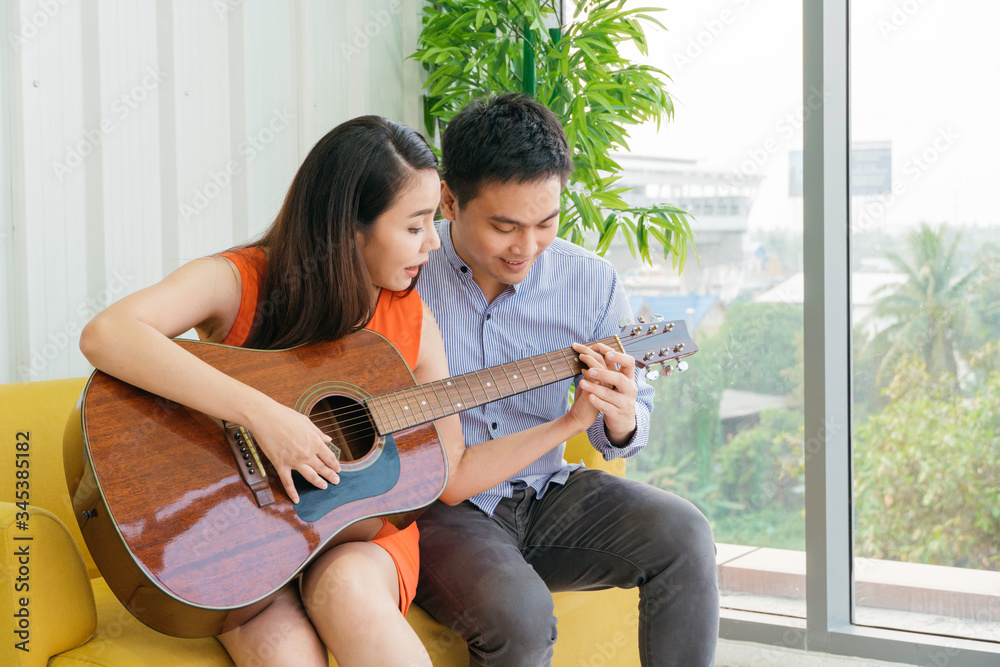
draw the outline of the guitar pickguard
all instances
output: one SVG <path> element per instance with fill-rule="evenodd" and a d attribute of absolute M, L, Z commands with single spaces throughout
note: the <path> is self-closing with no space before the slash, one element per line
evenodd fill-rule
<path fill-rule="evenodd" d="M 301 501 L 294 505 L 295 512 L 303 521 L 314 522 L 337 508 L 352 502 L 381 495 L 391 490 L 400 478 L 400 457 L 392 434 L 386 436 L 381 451 L 372 463 L 360 469 L 354 470 L 341 469 L 339 484 L 329 484 L 326 489 L 319 489 L 306 480 L 296 471 L 292 472 L 293 480 Z"/>

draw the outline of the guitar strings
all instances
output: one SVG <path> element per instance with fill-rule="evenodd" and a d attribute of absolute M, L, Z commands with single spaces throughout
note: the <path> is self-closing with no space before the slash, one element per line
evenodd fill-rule
<path fill-rule="evenodd" d="M 436 418 L 425 419 L 424 415 L 429 412 L 434 413 L 435 407 L 427 404 L 427 399 L 433 396 L 438 410 L 445 410 L 445 405 L 437 393 L 442 389 L 447 396 L 449 390 L 442 386 L 436 390 L 432 388 L 429 395 L 425 387 L 434 383 L 428 383 L 369 398 L 380 398 L 383 404 L 369 406 L 361 401 L 354 407 L 346 409 L 342 408 L 318 411 L 308 415 L 319 428 L 327 427 L 351 428 L 367 422 L 374 423 L 372 412 L 382 412 L 396 423 L 396 429 L 409 427 L 408 418 L 411 415 L 420 419 L 414 426 L 434 420 Z M 556 362 L 560 362 L 566 367 L 559 372 L 574 371 L 579 363 L 579 356 L 570 348 L 546 354 L 546 362 L 556 370 L 550 355 L 557 355 Z M 406 407 L 399 395 L 407 391 L 413 392 L 413 398 L 418 398 L 416 392 L 419 388 L 424 396 L 421 406 L 410 412 L 404 412 Z M 473 397 L 473 407 L 482 404 L 476 395 L 476 390 L 470 379 L 465 377 L 466 384 Z M 489 392 L 483 387 L 485 402 L 502 398 L 490 399 Z M 454 391 L 458 393 L 459 398 L 463 398 L 462 389 L 456 385 Z M 476 379 L 483 385 L 483 378 L 479 376 L 482 370 L 474 374 Z M 517 393 L 509 377 L 507 379 L 512 392 Z M 537 368 L 531 368 L 526 373 L 538 373 Z M 626 341 L 624 345 L 627 351 L 632 341 Z M 451 411 L 450 403 L 448 415 L 462 410 Z M 393 398 L 400 407 L 392 406 Z M 491 371 L 490 376 L 494 382 L 496 377 Z M 610 338 L 598 342 L 606 343 Z M 532 358 L 513 363 L 518 364 Z M 524 375 L 525 370 L 517 369 Z M 393 424 L 386 424 L 389 428 Z"/>
<path fill-rule="evenodd" d="M 377 426 L 372 416 L 373 411 L 380 409 L 386 411 L 386 405 L 368 407 L 366 401 L 360 401 L 350 408 L 335 408 L 317 411 L 308 415 L 315 425 L 323 430 L 324 428 L 335 429 L 340 432 L 340 442 L 352 450 L 358 443 L 365 444 L 372 443 L 368 451 L 373 448 L 374 444 L 371 437 L 363 434 L 359 435 L 348 434 L 348 430 L 355 431 L 358 426 L 367 422 L 375 428 L 377 438 Z M 414 392 L 414 398 L 418 389 L 423 393 L 426 409 L 422 407 L 417 409 L 422 413 L 433 412 L 434 408 L 425 402 L 429 397 L 426 387 L 435 383 L 428 383 L 424 385 L 418 385 L 378 396 L 370 397 L 366 400 L 377 398 L 388 404 L 388 416 L 393 421 L 397 421 L 397 426 L 390 433 L 410 427 L 409 425 L 399 426 L 408 414 L 416 416 L 418 412 L 404 413 L 391 405 L 392 397 L 395 397 L 396 402 L 402 405 L 399 394 L 406 391 Z M 548 354 L 561 354 L 561 358 L 557 358 L 557 362 L 561 362 L 566 367 L 559 372 L 577 371 L 582 365 L 577 354 L 570 348 Z M 435 400 L 438 410 L 444 410 L 445 407 L 437 393 L 432 387 L 430 394 Z M 478 401 L 476 397 L 476 390 L 469 378 L 465 377 L 466 384 L 474 399 L 474 403 Z M 413 426 L 434 421 L 435 418 L 427 419 L 420 417 L 421 421 Z M 490 399 L 488 391 L 483 386 L 483 391 L 487 402 L 499 399 Z M 514 386 L 509 377 L 506 378 L 513 393 L 521 393 L 515 390 Z M 483 379 L 479 375 L 482 371 L 472 374 L 483 385 Z M 552 373 L 556 371 L 555 366 L 547 354 L 548 365 L 553 367 Z M 462 391 L 456 384 L 454 390 L 462 399 Z M 529 376 L 533 370 L 538 375 L 537 367 L 526 372 Z M 442 384 L 441 388 L 447 396 L 448 391 Z M 517 367 L 518 372 L 524 375 L 525 371 Z M 495 382 L 495 378 L 492 372 L 490 374 L 491 380 Z M 567 376 L 554 381 L 567 379 L 573 376 Z M 629 346 L 629 342 L 625 342 L 626 351 Z M 483 403 L 476 403 L 472 408 Z M 504 370 L 504 377 L 506 377 L 506 370 Z M 606 340 L 597 342 L 606 343 Z M 385 425 L 392 428 L 391 424 Z M 539 380 L 543 379 L 539 374 Z M 439 379 L 438 383 L 444 381 Z M 365 452 L 364 457 L 369 452 Z M 488 371 L 492 369 L 483 369 Z"/>
<path fill-rule="evenodd" d="M 371 409 L 361 404 L 357 407 L 345 410 L 341 408 L 314 412 L 309 415 L 317 426 L 332 426 L 338 423 L 342 428 L 353 426 L 370 420 Z M 423 390 L 425 398 L 421 405 L 426 406 L 427 410 L 423 407 L 417 407 L 412 413 L 405 413 L 398 408 L 391 405 L 391 397 L 395 396 L 397 404 L 404 405 L 398 395 L 403 392 L 408 391 L 414 392 L 414 398 L 416 398 L 415 390 L 426 385 L 418 385 L 417 387 L 413 387 L 371 398 L 381 398 L 384 402 L 389 403 L 388 410 L 390 414 L 388 416 L 395 419 L 398 423 L 402 423 L 410 414 L 417 416 L 418 412 L 423 413 L 435 410 L 432 406 L 426 405 L 427 391 Z M 573 363 L 579 360 L 574 353 L 572 357 L 566 356 L 561 360 L 565 366 L 565 370 L 559 369 L 563 372 L 576 370 Z M 476 390 L 470 380 L 466 379 L 467 386 L 473 397 L 473 402 L 477 405 L 481 404 L 476 394 Z M 437 395 L 436 391 L 432 389 L 431 393 L 434 397 L 438 410 L 442 410 L 446 407 Z M 504 398 L 503 394 L 496 399 L 490 399 L 488 390 L 487 392 L 483 386 L 484 395 L 487 402 Z M 454 390 L 462 398 L 462 390 L 457 385 Z M 420 417 L 421 421 L 417 424 L 435 420 L 435 418 L 425 419 Z M 515 391 L 513 383 L 508 380 L 512 391 Z M 462 410 L 455 410 L 448 413 L 449 415 Z M 351 417 L 351 421 L 345 421 L 345 417 Z M 557 381 L 570 377 L 558 378 L 558 373 L 557 374 Z M 375 407 L 384 409 L 386 405 Z M 549 365 L 554 366 L 549 359 Z M 480 381 L 482 385 L 482 379 L 477 377 Z M 556 372 L 554 367 L 552 373 Z M 449 391 L 445 389 L 446 395 Z M 319 419 L 312 419 L 315 417 L 319 417 Z M 538 380 L 542 380 L 541 375 Z M 447 407 L 451 408 L 450 403 Z M 537 373 L 537 370 L 533 369 Z"/>
<path fill-rule="evenodd" d="M 356 445 L 372 443 L 368 451 L 374 446 L 371 436 L 363 434 L 353 435 L 347 431 L 355 431 L 358 426 L 366 422 L 374 428 L 377 437 L 377 426 L 371 414 L 380 408 L 385 411 L 386 405 L 368 407 L 366 401 L 361 401 L 348 408 L 343 407 L 317 411 L 308 415 L 315 425 L 323 430 L 324 428 L 339 431 L 339 442 L 353 450 Z M 418 408 L 420 413 L 433 412 L 434 408 L 426 404 L 426 400 L 430 397 L 425 387 L 434 383 L 427 383 L 427 385 L 419 385 L 378 396 L 370 397 L 366 400 L 378 398 L 388 405 L 388 416 L 391 421 L 396 421 L 397 425 L 390 433 L 412 426 L 404 422 L 407 415 L 391 405 L 392 399 L 395 395 L 396 402 L 402 405 L 399 394 L 406 391 L 414 392 L 412 397 L 416 398 L 416 390 L 420 390 L 423 394 L 426 408 Z M 579 356 L 570 349 L 560 351 L 562 356 L 557 361 L 561 361 L 565 368 L 559 372 L 576 371 L 580 366 Z M 477 402 L 476 390 L 469 378 L 465 377 L 466 385 L 474 400 L 473 402 Z M 436 391 L 432 388 L 430 393 L 435 399 L 439 411 L 445 407 Z M 420 421 L 412 425 L 413 426 L 431 422 L 436 418 L 426 419 L 421 416 Z M 487 402 L 499 399 L 489 399 L 489 393 L 484 386 L 483 391 Z M 515 393 L 521 393 L 515 391 L 514 386 L 509 377 L 507 378 L 511 391 Z M 462 391 L 456 384 L 454 390 L 462 399 Z M 548 363 L 553 369 L 554 374 L 556 370 L 555 366 L 546 354 Z M 480 371 L 474 374 L 477 380 L 482 384 L 482 378 L 478 375 L 484 371 Z M 447 396 L 448 391 L 442 384 L 441 388 Z M 490 376 L 493 382 L 495 378 L 491 371 Z M 417 412 L 407 413 L 417 417 Z M 517 369 L 520 373 L 525 374 L 523 370 Z M 531 369 L 537 374 L 537 368 Z M 571 376 L 556 379 L 567 379 Z M 391 428 L 393 424 L 385 424 Z M 328 433 L 324 430 L 327 435 L 333 435 L 332 433 Z M 483 403 L 476 403 L 473 407 Z M 539 374 L 539 380 L 543 379 Z"/>

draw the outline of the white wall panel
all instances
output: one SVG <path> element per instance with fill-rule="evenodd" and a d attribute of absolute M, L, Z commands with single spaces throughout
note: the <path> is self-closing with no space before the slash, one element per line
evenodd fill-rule
<path fill-rule="evenodd" d="M 246 196 L 244 233 L 236 238 L 236 242 L 259 235 L 274 220 L 301 160 L 298 141 L 299 125 L 297 70 L 297 54 L 295 42 L 296 14 L 293 2 L 245 2 L 242 7 L 245 123 L 236 146 L 236 159 L 246 167 Z"/>
<path fill-rule="evenodd" d="M 164 224 L 175 224 L 178 229 L 178 261 L 182 263 L 227 248 L 232 241 L 232 191 L 231 187 L 232 155 L 230 128 L 228 14 L 218 11 L 218 4 L 199 0 L 174 0 L 173 67 L 169 69 L 174 78 L 176 112 L 178 212 L 174 220 L 164 220 Z M 173 270 L 177 266 L 165 266 L 165 271 Z"/>
<path fill-rule="evenodd" d="M 6 374 L 7 370 L 13 368 L 15 356 L 13 309 L 14 296 L 13 273 L 14 254 L 13 235 L 13 215 L 11 198 L 10 131 L 10 100 L 7 86 L 0 84 L 0 373 Z M 10 48 L 3 48 L 0 52 L 0 81 L 7 82 L 10 78 Z M 0 35 L 7 35 L 11 33 L 7 7 L 0 10 Z"/>
<path fill-rule="evenodd" d="M 160 89 L 170 81 L 158 62 L 155 6 L 151 3 L 125 0 L 102 0 L 97 7 L 96 55 L 99 81 L 97 119 L 87 124 L 102 127 L 100 186 L 102 195 L 88 198 L 98 201 L 87 208 L 101 214 L 88 217 L 88 229 L 103 242 L 103 264 L 90 269 L 92 303 L 87 309 L 89 314 L 137 289 L 153 284 L 163 276 L 160 186 L 159 104 Z M 97 263 L 101 254 L 94 252 L 88 256 L 88 264 Z M 94 193 L 98 183 L 88 183 L 88 193 Z M 88 88 L 96 81 L 89 79 Z"/>
<path fill-rule="evenodd" d="M 417 126 L 421 121 L 419 65 L 402 59 L 413 50 L 419 27 L 419 0 L 116 0 L 72 1 L 8 0 L 0 24 L 10 43 L 0 68 L 0 101 L 10 117 L 0 141 L 0 303 L 0 381 L 80 376 L 91 370 L 78 349 L 79 331 L 97 310 L 131 292 L 157 281 L 183 262 L 242 242 L 260 233 L 273 221 L 300 161 L 317 140 L 337 124 L 358 114 L 376 113 Z"/>
<path fill-rule="evenodd" d="M 82 41 L 81 8 L 79 4 L 55 5 L 55 11 L 47 10 L 40 3 L 22 0 L 15 9 L 18 15 L 14 26 L 22 26 L 26 39 L 14 51 L 8 89 L 12 95 L 12 134 L 18 135 L 12 153 L 15 261 L 14 265 L 17 374 L 21 379 L 77 375 L 86 370 L 73 344 L 84 321 L 76 311 L 87 302 L 86 261 L 85 182 L 86 160 L 99 144 L 87 136 L 83 110 Z"/>

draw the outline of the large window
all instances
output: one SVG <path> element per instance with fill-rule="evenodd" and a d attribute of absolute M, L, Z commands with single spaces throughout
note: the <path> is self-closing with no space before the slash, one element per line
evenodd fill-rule
<path fill-rule="evenodd" d="M 851 162 L 851 261 L 853 333 L 854 521 L 855 622 L 863 625 L 909 629 L 938 634 L 1000 640 L 1000 290 L 1000 219 L 991 193 L 1000 176 L 1000 125 L 994 112 L 1000 99 L 1000 87 L 990 75 L 1000 71 L 1000 49 L 992 33 L 1000 17 L 1000 4 L 974 0 L 933 3 L 865 0 L 851 4 L 851 136 L 866 146 Z"/>
<path fill-rule="evenodd" d="M 724 637 L 881 660 L 951 667 L 1000 664 L 1000 292 L 1000 219 L 988 199 L 1000 174 L 995 75 L 1000 51 L 990 33 L 1000 17 L 1000 7 L 984 0 L 943 3 L 926 0 L 822 0 L 786 1 L 714 0 L 696 3 L 661 0 L 669 33 L 650 39 L 650 60 L 669 73 L 678 103 L 675 121 L 659 132 L 633 132 L 632 153 L 621 159 L 636 203 L 667 201 L 692 212 L 699 255 L 678 277 L 668 266 L 643 267 L 622 247 L 609 255 L 627 282 L 635 312 L 687 319 L 701 348 L 686 374 L 658 380 L 650 445 L 630 466 L 629 475 L 678 493 L 698 505 L 712 522 L 719 545 Z"/>
<path fill-rule="evenodd" d="M 629 466 L 628 475 L 678 494 L 696 504 L 712 523 L 718 544 L 723 607 L 805 618 L 805 557 L 803 433 L 802 127 L 811 110 L 802 98 L 802 41 L 787 38 L 801 33 L 801 3 L 784 0 L 759 5 L 728 0 L 695 3 L 671 0 L 660 17 L 670 31 L 651 33 L 649 61 L 672 76 L 671 92 L 677 102 L 675 120 L 658 131 L 646 127 L 632 134 L 631 153 L 618 159 L 634 205 L 668 202 L 692 213 L 698 251 L 678 277 L 668 260 L 649 268 L 633 258 L 623 242 L 607 254 L 622 274 L 635 314 L 647 317 L 657 312 L 668 319 L 685 319 L 700 349 L 686 373 L 658 379 L 649 445 Z"/>

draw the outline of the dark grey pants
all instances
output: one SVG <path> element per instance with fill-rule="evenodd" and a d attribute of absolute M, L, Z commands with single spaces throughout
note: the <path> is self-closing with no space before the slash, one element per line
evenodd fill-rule
<path fill-rule="evenodd" d="M 550 592 L 640 587 L 638 646 L 643 666 L 713 666 L 718 633 L 719 609 L 714 538 L 707 520 L 691 503 L 673 494 L 599 471 L 580 469 L 571 474 L 565 486 L 552 485 L 540 501 L 532 488 L 516 490 L 513 497 L 502 501 L 492 518 L 467 501 L 453 508 L 437 502 L 419 518 L 421 572 L 415 601 L 442 623 L 462 635 L 468 643 L 472 665 L 525 667 L 550 664 L 557 632 Z"/>

